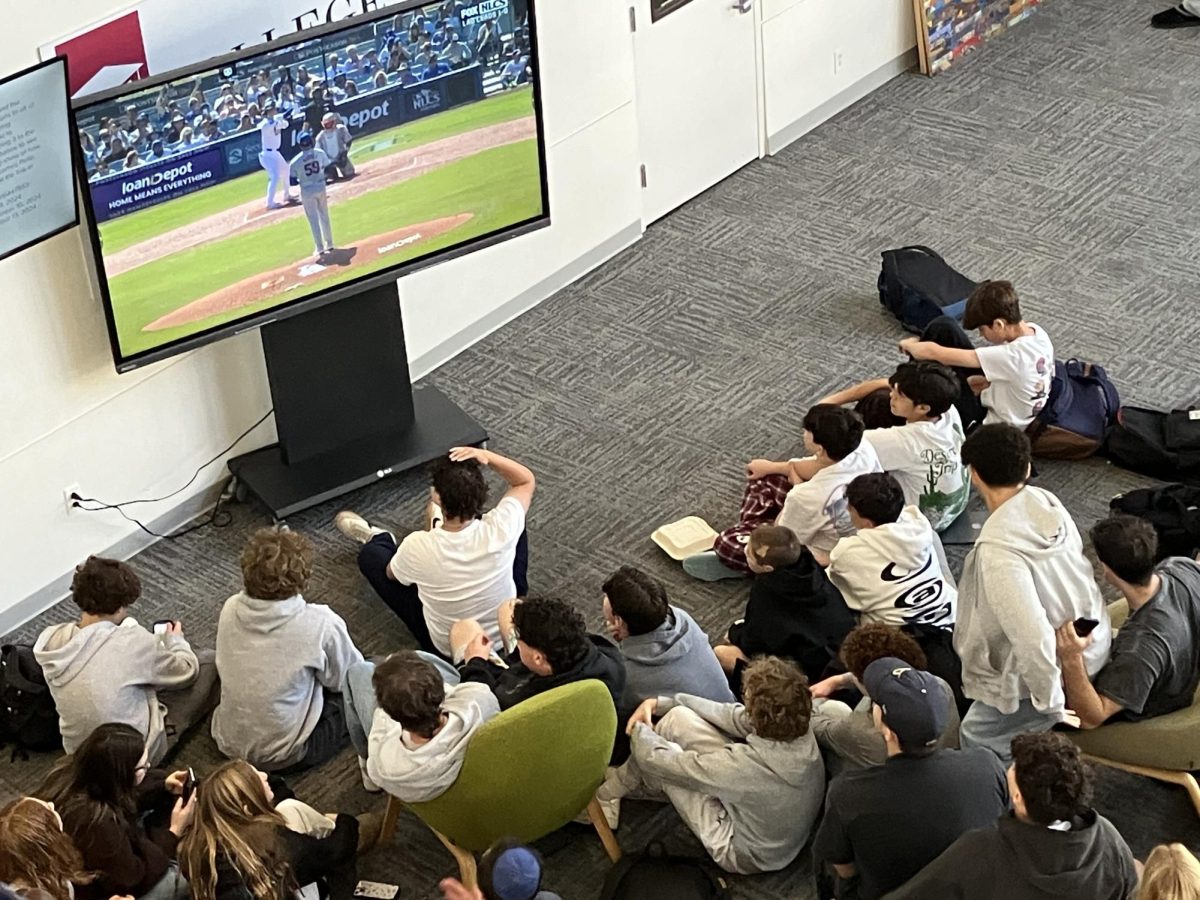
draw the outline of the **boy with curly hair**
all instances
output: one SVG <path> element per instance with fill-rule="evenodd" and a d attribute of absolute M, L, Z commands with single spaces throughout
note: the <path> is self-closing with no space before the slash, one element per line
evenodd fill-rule
<path fill-rule="evenodd" d="M 348 668 L 364 659 L 350 637 L 344 620 L 327 606 L 309 603 L 302 594 L 312 572 L 314 550 L 308 539 L 296 532 L 266 527 L 255 532 L 246 543 L 240 559 L 244 588 L 224 602 L 217 625 L 216 664 L 222 679 L 221 699 L 212 719 L 212 735 L 221 752 L 231 758 L 241 758 L 266 771 L 315 767 L 332 758 L 349 743 L 341 687 Z"/>
<path fill-rule="evenodd" d="M 774 657 L 763 657 L 748 665 L 743 680 L 744 704 L 721 704 L 687 694 L 647 699 L 630 718 L 627 729 L 631 739 L 631 757 L 621 768 L 612 771 L 597 796 L 610 819 L 620 798 L 636 791 L 666 796 L 715 861 L 726 871 L 747 874 L 780 870 L 793 861 L 809 838 L 821 806 L 826 773 L 809 725 L 811 701 L 806 678 L 796 665 Z"/>

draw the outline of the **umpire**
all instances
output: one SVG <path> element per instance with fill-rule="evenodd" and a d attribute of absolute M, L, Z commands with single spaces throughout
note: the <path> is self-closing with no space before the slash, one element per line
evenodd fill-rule
<path fill-rule="evenodd" d="M 351 178 L 355 175 L 355 169 L 349 157 L 349 149 L 353 141 L 347 127 L 341 123 L 334 112 L 326 112 L 321 119 L 321 129 L 316 136 L 316 146 L 324 152 L 332 162 L 326 169 L 326 179 Z"/>

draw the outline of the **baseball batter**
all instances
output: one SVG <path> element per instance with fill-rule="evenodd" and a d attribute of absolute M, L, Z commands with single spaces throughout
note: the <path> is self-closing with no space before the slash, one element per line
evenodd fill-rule
<path fill-rule="evenodd" d="M 280 150 L 282 140 L 281 131 L 289 126 L 286 116 L 278 114 L 273 103 L 268 102 L 262 123 L 260 124 L 261 150 L 259 157 L 260 164 L 268 173 L 267 200 L 267 209 L 275 209 L 280 206 L 274 201 L 278 188 L 282 182 L 285 195 L 285 202 L 292 202 L 293 198 L 289 186 L 288 165 Z"/>
<path fill-rule="evenodd" d="M 324 113 L 321 121 L 322 127 L 315 139 L 317 148 L 321 150 L 330 158 L 335 169 L 326 173 L 331 177 L 338 177 L 339 171 L 342 178 L 352 178 L 355 174 L 355 169 L 349 157 L 349 149 L 352 143 L 351 136 L 346 126 L 340 122 L 333 112 Z"/>
<path fill-rule="evenodd" d="M 315 148 L 312 135 L 306 131 L 298 139 L 301 151 L 290 163 L 290 174 L 298 181 L 301 200 L 315 244 L 315 255 L 319 259 L 334 247 L 326 190 L 325 169 L 331 162 L 328 156 L 319 148 Z"/>

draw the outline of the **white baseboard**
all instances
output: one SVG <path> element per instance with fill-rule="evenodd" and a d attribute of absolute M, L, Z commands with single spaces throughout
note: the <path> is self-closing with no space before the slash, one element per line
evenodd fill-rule
<path fill-rule="evenodd" d="M 876 90 L 894 78 L 917 67 L 918 55 L 915 47 L 880 67 L 789 125 L 768 137 L 767 148 L 769 155 L 774 155 L 821 124 Z"/>

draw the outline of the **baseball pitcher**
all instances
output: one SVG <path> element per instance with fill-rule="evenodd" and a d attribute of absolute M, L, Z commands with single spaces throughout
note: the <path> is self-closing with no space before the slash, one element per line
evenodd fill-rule
<path fill-rule="evenodd" d="M 346 126 L 340 122 L 334 113 L 328 112 L 323 115 L 321 122 L 322 127 L 316 137 L 316 146 L 332 161 L 330 170 L 325 173 L 332 178 L 340 177 L 347 178 L 355 176 L 355 169 L 349 157 L 349 149 L 353 141 Z"/>
<path fill-rule="evenodd" d="M 291 175 L 298 182 L 301 200 L 315 244 L 315 255 L 319 259 L 334 247 L 326 189 L 325 170 L 331 161 L 322 149 L 314 147 L 314 139 L 307 130 L 299 136 L 300 153 L 294 157 L 290 164 Z"/>
<path fill-rule="evenodd" d="M 281 133 L 289 124 L 286 117 L 277 113 L 273 103 L 269 103 L 260 126 L 261 148 L 259 162 L 268 175 L 267 200 L 267 209 L 275 209 L 280 206 L 274 201 L 278 187 L 282 183 L 285 194 L 285 202 L 292 202 L 293 198 L 291 194 L 288 175 L 288 165 L 280 150 L 282 140 Z"/>

